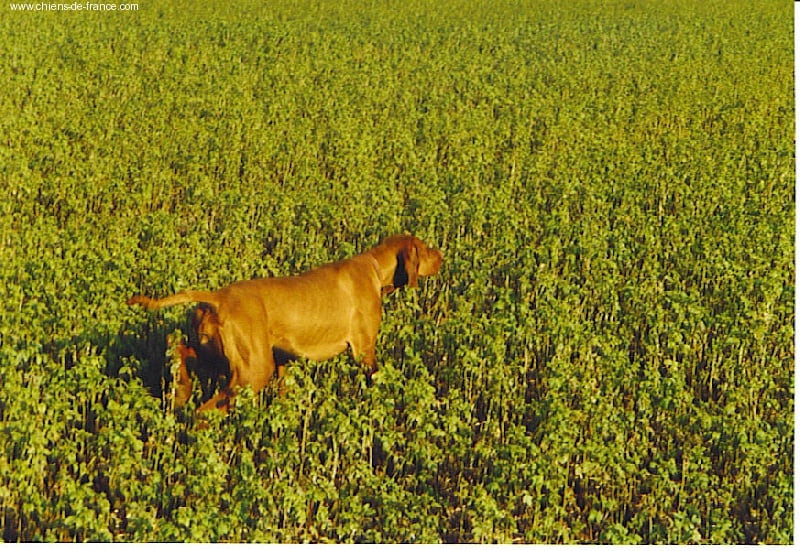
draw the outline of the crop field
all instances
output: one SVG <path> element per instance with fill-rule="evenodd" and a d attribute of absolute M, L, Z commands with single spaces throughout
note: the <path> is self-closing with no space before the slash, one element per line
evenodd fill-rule
<path fill-rule="evenodd" d="M 430 0 L 211 2 L 144 0 L 135 11 L 24 11 L 0 5 L 0 527 L 4 541 L 699 543 L 793 543 L 794 432 L 794 127 L 792 6 L 784 0 L 504 1 Z M 185 306 L 150 313 L 124 305 L 133 293 L 162 296 L 186 289 L 215 289 L 241 279 L 295 274 L 366 250 L 391 234 L 412 232 L 446 255 L 440 273 L 384 298 L 375 381 L 346 354 L 324 362 L 302 360 L 289 364 L 285 395 L 244 389 L 229 416 L 214 415 L 202 430 L 194 413 L 200 390 L 185 409 L 173 410 L 171 342 L 189 331 Z"/>

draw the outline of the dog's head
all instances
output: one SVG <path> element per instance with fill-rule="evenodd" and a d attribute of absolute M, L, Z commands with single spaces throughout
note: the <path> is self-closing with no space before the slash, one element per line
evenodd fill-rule
<path fill-rule="evenodd" d="M 225 349 L 220 330 L 221 324 L 216 308 L 206 303 L 200 303 L 190 314 L 191 329 L 188 340 L 188 348 L 194 352 L 194 358 L 187 358 L 185 363 L 189 372 L 193 372 L 200 381 L 203 392 L 202 399 L 206 400 L 211 397 L 216 386 L 223 386 L 225 380 L 230 377 L 230 367 L 229 362 L 225 355 Z"/>
<path fill-rule="evenodd" d="M 224 352 L 219 330 L 220 326 L 219 318 L 216 309 L 210 305 L 205 303 L 201 303 L 190 313 L 190 321 L 192 330 L 190 334 L 189 341 L 190 346 L 199 351 L 216 356 L 224 356 Z"/>
<path fill-rule="evenodd" d="M 403 235 L 388 239 L 397 240 L 397 266 L 395 270 L 393 281 L 394 289 L 406 285 L 413 288 L 418 287 L 418 277 L 434 275 L 439 271 L 443 258 L 441 251 L 428 247 L 421 239 L 408 235 Z"/>

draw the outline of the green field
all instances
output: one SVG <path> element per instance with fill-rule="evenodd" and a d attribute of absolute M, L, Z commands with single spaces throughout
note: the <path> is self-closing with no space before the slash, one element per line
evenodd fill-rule
<path fill-rule="evenodd" d="M 794 125 L 792 11 L 789 1 L 502 1 L 430 0 L 214 2 L 143 0 L 135 12 L 20 12 L 0 5 L 0 528 L 5 541 L 792 543 L 793 539 L 794 343 Z M 286 397 L 245 391 L 232 414 L 199 431 L 192 410 L 172 412 L 167 335 L 188 332 L 184 306 L 151 314 L 124 305 L 131 294 L 165 295 L 184 289 L 215 289 L 240 279 L 293 274 L 368 249 L 390 234 L 410 231 L 446 254 L 441 273 L 385 299 L 375 383 L 346 354 L 326 362 L 299 361 L 288 368 Z"/>

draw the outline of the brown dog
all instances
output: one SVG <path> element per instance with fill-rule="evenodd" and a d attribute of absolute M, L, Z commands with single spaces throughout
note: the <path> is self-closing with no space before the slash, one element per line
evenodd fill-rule
<path fill-rule="evenodd" d="M 276 356 L 302 357 L 314 360 L 329 359 L 350 347 L 353 357 L 371 368 L 371 374 L 376 368 L 375 345 L 381 318 L 381 296 L 401 286 L 417 287 L 417 277 L 437 274 L 443 258 L 441 251 L 427 247 L 419 238 L 406 235 L 388 237 L 379 245 L 357 256 L 317 268 L 297 276 L 241 281 L 216 291 L 184 291 L 162 299 L 134 296 L 127 301 L 128 305 L 137 304 L 152 309 L 192 302 L 205 303 L 196 310 L 193 326 L 198 343 L 190 343 L 202 364 L 223 363 L 229 368 L 228 384 L 199 408 L 201 412 L 216 408 L 227 411 L 237 387 L 251 386 L 257 392 L 270 382 L 278 365 L 279 376 L 283 375 L 283 362 L 276 362 Z"/>
<path fill-rule="evenodd" d="M 210 399 L 216 386 L 229 379 L 230 375 L 229 363 L 222 352 L 219 330 L 219 322 L 217 314 L 211 305 L 203 303 L 193 310 L 190 318 L 191 330 L 188 336 L 188 342 L 180 342 L 175 346 L 173 359 L 178 363 L 177 377 L 174 382 L 175 388 L 175 406 L 180 407 L 184 406 L 192 394 L 192 380 L 190 376 L 190 372 L 195 374 L 201 385 L 203 402 Z"/>

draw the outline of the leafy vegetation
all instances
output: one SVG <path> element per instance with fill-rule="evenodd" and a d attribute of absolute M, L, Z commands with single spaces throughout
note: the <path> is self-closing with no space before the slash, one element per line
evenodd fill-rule
<path fill-rule="evenodd" d="M 1 10 L 0 180 L 0 524 L 5 541 L 94 541 L 790 543 L 793 537 L 794 346 L 792 15 L 787 1 L 597 2 L 287 2 L 190 3 L 152 1 L 133 13 L 24 13 Z M 191 410 L 172 412 L 167 335 L 188 330 L 181 307 L 150 315 L 124 305 L 125 298 L 140 291 L 159 296 L 187 288 L 214 289 L 239 279 L 291 274 L 358 252 L 407 229 L 446 252 L 442 272 L 415 291 L 399 291 L 385 301 L 375 384 L 349 358 L 291 364 L 285 397 L 245 392 L 233 413 L 198 431 Z"/>

